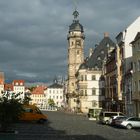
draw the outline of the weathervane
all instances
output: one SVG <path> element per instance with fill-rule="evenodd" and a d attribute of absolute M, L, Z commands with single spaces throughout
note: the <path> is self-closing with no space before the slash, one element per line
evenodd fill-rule
<path fill-rule="evenodd" d="M 79 12 L 77 10 L 77 4 L 76 0 L 74 0 L 75 11 L 73 13 L 74 19 L 77 19 L 78 15 L 79 17 Z"/>

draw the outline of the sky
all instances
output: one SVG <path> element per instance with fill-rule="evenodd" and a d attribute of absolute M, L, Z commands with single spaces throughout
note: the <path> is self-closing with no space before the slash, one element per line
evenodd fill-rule
<path fill-rule="evenodd" d="M 56 75 L 59 79 L 62 77 L 67 77 L 67 52 L 68 48 L 67 37 L 69 27 L 72 23 L 73 19 L 73 15 L 72 14 L 76 6 L 79 13 L 79 22 L 83 25 L 84 29 L 84 33 L 86 37 L 84 47 L 85 45 L 85 58 L 87 54 L 88 56 L 89 48 L 92 48 L 102 40 L 104 32 L 108 32 L 111 39 L 115 42 L 115 38 L 118 34 L 120 32 L 124 30 L 140 15 L 140 0 L 0 0 L 0 71 L 4 72 L 5 78 L 5 82 L 9 83 L 10 82 L 15 79 L 23 79 L 27 83 L 51 83 Z"/>

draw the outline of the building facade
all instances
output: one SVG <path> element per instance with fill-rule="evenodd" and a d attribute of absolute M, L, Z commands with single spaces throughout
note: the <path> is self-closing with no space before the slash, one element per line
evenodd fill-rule
<path fill-rule="evenodd" d="M 84 63 L 81 64 L 76 74 L 77 76 L 77 92 L 79 96 L 78 97 L 76 101 L 77 103 L 77 108 L 81 107 L 80 108 L 80 110 L 85 113 L 87 113 L 89 109 L 92 109 L 97 111 L 97 112 L 105 108 L 105 101 L 104 103 L 105 95 L 105 80 L 103 74 L 103 66 L 107 57 L 107 56 L 110 52 L 115 47 L 115 43 L 109 38 L 109 34 L 105 32 L 104 37 L 98 45 L 96 45 L 95 49 L 90 49 L 90 53 L 88 58 L 85 59 Z"/>
<path fill-rule="evenodd" d="M 33 104 L 37 105 L 40 109 L 46 109 L 47 107 L 46 96 L 44 92 L 47 88 L 48 87 L 41 85 L 37 85 L 39 86 L 35 87 L 31 93 L 31 97 L 30 95 L 31 100 L 30 103 Z"/>
<path fill-rule="evenodd" d="M 140 32 L 138 32 L 133 42 L 132 41 L 133 58 L 132 56 L 133 66 L 133 75 L 132 73 L 133 81 L 133 88 L 132 99 L 134 107 L 134 115 L 138 117 L 140 117 Z"/>
<path fill-rule="evenodd" d="M 77 104 L 77 108 L 79 108 L 81 112 L 86 113 L 88 113 L 89 109 L 100 110 L 102 109 L 102 104 L 104 100 L 104 95 L 102 91 L 102 87 L 101 80 L 102 71 L 95 69 L 89 69 L 83 65 L 82 65 L 79 70 L 78 73 L 78 80 L 77 84 L 78 88 L 78 95 L 79 95 L 76 101 L 78 101 Z"/>
<path fill-rule="evenodd" d="M 136 20 L 123 31 L 118 34 L 116 38 L 118 46 L 117 49 L 117 83 L 118 88 L 117 88 L 120 100 L 122 100 L 124 103 L 124 111 L 127 115 L 131 115 L 132 114 L 128 114 L 133 111 L 132 110 L 133 106 L 131 100 L 133 100 L 127 97 L 133 97 L 131 96 L 132 92 L 132 72 L 132 50 L 131 43 L 134 39 L 138 31 L 139 33 L 140 29 L 140 18 L 139 16 Z M 128 90 L 128 86 L 130 87 Z"/>
<path fill-rule="evenodd" d="M 18 94 L 18 98 L 24 99 L 25 91 L 25 81 L 23 80 L 13 80 L 12 84 L 13 86 L 13 92 L 14 94 Z"/>
<path fill-rule="evenodd" d="M 65 104 L 64 89 L 63 85 L 59 84 L 56 79 L 53 84 L 49 86 L 48 87 L 46 91 L 45 91 L 47 102 L 47 107 L 49 107 L 48 100 L 51 99 L 53 100 L 56 107 L 63 107 Z"/>

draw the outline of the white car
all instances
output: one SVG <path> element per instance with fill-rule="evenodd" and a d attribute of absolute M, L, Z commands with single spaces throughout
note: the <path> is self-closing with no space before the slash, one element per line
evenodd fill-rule
<path fill-rule="evenodd" d="M 121 115 L 119 116 L 114 116 L 110 117 L 109 121 L 109 125 L 115 125 L 115 124 L 117 120 L 126 119 L 128 117 Z"/>
<path fill-rule="evenodd" d="M 116 125 L 124 127 L 128 129 L 136 128 L 140 128 L 140 118 L 134 117 L 130 117 L 123 120 L 120 120 L 116 121 Z"/>

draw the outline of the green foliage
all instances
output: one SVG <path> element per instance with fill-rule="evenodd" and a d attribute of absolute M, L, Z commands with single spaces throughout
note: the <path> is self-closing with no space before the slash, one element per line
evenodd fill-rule
<path fill-rule="evenodd" d="M 34 86 L 30 87 L 29 86 L 29 90 L 32 92 L 35 88 Z"/>
<path fill-rule="evenodd" d="M 55 104 L 53 99 L 48 99 L 48 103 L 50 107 L 51 105 L 51 107 L 55 105 Z"/>
<path fill-rule="evenodd" d="M 2 131 L 6 131 L 8 126 L 12 123 L 16 121 L 17 121 L 23 110 L 21 100 L 20 98 L 16 98 L 19 96 L 19 93 L 17 97 L 17 93 L 15 96 L 14 93 L 13 93 L 11 97 L 10 97 L 8 93 L 3 93 L 2 97 L 0 97 L 0 122 L 1 126 L 0 128 Z"/>
<path fill-rule="evenodd" d="M 24 99 L 23 100 L 23 104 L 24 104 L 28 105 L 31 100 L 32 100 L 30 96 L 30 93 L 26 93 Z"/>

